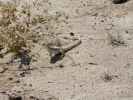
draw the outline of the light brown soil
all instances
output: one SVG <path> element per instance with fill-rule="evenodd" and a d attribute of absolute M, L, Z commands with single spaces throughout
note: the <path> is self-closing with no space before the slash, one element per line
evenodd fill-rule
<path fill-rule="evenodd" d="M 40 39 L 38 43 L 36 43 L 34 47 L 31 51 L 35 55 L 34 59 L 37 61 L 31 61 L 30 67 L 33 69 L 25 73 L 21 73 L 23 72 L 17 69 L 19 64 L 15 63 L 11 64 L 3 64 L 6 62 L 10 55 L 0 59 L 0 63 L 2 63 L 0 66 L 0 85 L 0 92 L 5 91 L 9 95 L 15 94 L 23 96 L 24 100 L 88 100 L 133 100 L 133 45 L 133 0 L 129 0 L 128 2 L 121 4 L 112 4 L 111 0 L 37 0 L 37 2 L 41 2 L 40 6 L 45 8 L 50 16 L 54 16 L 59 13 L 59 20 L 55 22 L 55 19 L 51 21 L 49 30 L 40 30 L 40 32 L 49 34 L 53 33 L 55 37 L 53 38 L 49 36 Z M 54 64 L 50 64 L 50 58 L 49 53 L 46 47 L 42 45 L 46 42 L 51 42 L 55 45 L 59 40 L 63 46 L 74 42 L 70 38 L 74 38 L 81 39 L 82 43 L 65 54 L 64 58 Z M 36 0 L 23 0 L 30 3 Z M 3 68 L 8 68 L 4 71 L 3 73 Z M 39 11 L 43 14 L 40 7 Z M 33 16 L 35 12 L 33 8 Z M 69 33 L 74 33 L 74 37 L 73 35 Z"/>

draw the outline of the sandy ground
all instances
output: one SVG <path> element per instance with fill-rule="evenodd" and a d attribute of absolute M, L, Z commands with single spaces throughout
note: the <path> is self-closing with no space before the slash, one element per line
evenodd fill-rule
<path fill-rule="evenodd" d="M 42 0 L 46 2 L 44 6 L 46 10 L 47 8 L 49 14 L 55 16 L 53 15 L 59 14 L 61 20 L 54 26 L 54 22 L 53 24 L 54 28 L 52 28 L 47 32 L 56 34 L 56 35 L 64 45 L 74 42 L 69 38 L 75 37 L 81 40 L 82 43 L 65 54 L 65 57 L 61 60 L 54 64 L 50 64 L 50 57 L 48 52 L 46 48 L 39 44 L 36 44 L 32 52 L 39 53 L 36 57 L 36 61 L 31 63 L 30 66 L 34 69 L 25 74 L 20 76 L 20 74 L 24 74 L 22 72 L 17 70 L 17 64 L 9 65 L 0 65 L 9 68 L 4 73 L 0 73 L 0 91 L 6 91 L 7 94 L 15 93 L 19 95 L 23 96 L 24 100 L 133 100 L 133 61 L 133 33 L 133 1 L 131 0 L 125 3 L 116 5 L 117 4 L 112 4 L 111 0 Z M 2 100 L 8 100 L 2 96 L 1 96 Z M 63 40 L 63 37 L 69 37 L 68 39 Z M 75 33 L 73 37 L 71 33 Z M 41 42 L 45 41 L 43 38 Z M 115 37 L 115 40 L 111 39 Z M 114 41 L 118 39 L 120 41 Z"/>

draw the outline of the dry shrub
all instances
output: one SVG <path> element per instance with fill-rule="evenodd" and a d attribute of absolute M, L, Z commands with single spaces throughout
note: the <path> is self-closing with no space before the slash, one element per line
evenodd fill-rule
<path fill-rule="evenodd" d="M 0 2 L 0 46 L 2 47 L 6 47 L 11 52 L 18 53 L 21 49 L 21 48 L 25 47 L 29 49 L 30 49 L 31 44 L 37 43 L 39 41 L 43 42 L 42 41 L 46 42 L 50 35 L 51 37 L 54 31 L 57 27 L 60 22 L 59 18 L 61 17 L 61 14 L 50 15 L 48 12 L 48 2 L 44 0 L 35 1 L 29 0 L 11 0 L 8 2 Z M 43 44 L 45 44 L 44 42 Z"/>
<path fill-rule="evenodd" d="M 1 3 L 0 10 L 1 15 L 0 24 L 0 42 L 1 46 L 5 47 L 6 46 L 9 50 L 9 51 L 17 53 L 22 47 L 26 47 L 26 37 L 23 36 L 26 35 L 21 33 L 26 33 L 26 31 L 28 31 L 24 26 L 18 23 L 17 22 L 17 18 L 16 20 L 17 16 L 15 15 L 16 9 L 16 5 L 10 4 L 12 3 L 6 3 L 8 4 L 4 4 L 2 5 Z"/>

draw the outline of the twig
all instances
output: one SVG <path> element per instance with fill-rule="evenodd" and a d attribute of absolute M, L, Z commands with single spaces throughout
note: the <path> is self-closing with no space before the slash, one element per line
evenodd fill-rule
<path fill-rule="evenodd" d="M 81 40 L 75 40 L 74 42 L 68 45 L 60 47 L 54 46 L 48 46 L 49 52 L 51 57 L 51 61 L 49 62 L 53 63 L 56 63 L 57 61 L 62 59 L 65 55 L 65 53 L 69 51 L 77 46 L 81 44 Z"/>

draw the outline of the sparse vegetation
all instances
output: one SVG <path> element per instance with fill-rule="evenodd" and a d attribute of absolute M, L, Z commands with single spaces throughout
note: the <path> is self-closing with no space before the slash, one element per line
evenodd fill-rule
<path fill-rule="evenodd" d="M 2 47 L 7 47 L 9 51 L 9 52 L 13 52 L 17 54 L 22 49 L 20 48 L 25 47 L 27 46 L 26 41 L 26 35 L 28 31 L 26 27 L 25 29 L 25 25 L 22 25 L 17 22 L 17 16 L 15 15 L 16 11 L 16 6 L 10 3 L 6 3 L 8 4 L 4 4 L 2 5 L 1 3 L 0 10 L 1 8 L 0 13 L 1 13 L 0 26 L 1 31 L 0 32 L 0 43 Z"/>
<path fill-rule="evenodd" d="M 103 80 L 106 82 L 108 82 L 112 80 L 113 78 L 113 76 L 107 73 L 105 73 L 103 77 Z"/>
<path fill-rule="evenodd" d="M 18 55 L 21 55 L 21 52 L 23 48 L 25 48 L 30 51 L 31 47 L 34 43 L 36 43 L 43 38 L 45 33 L 41 33 L 40 35 L 41 30 L 44 30 L 49 31 L 49 28 L 52 28 L 51 19 L 53 23 L 53 18 L 55 21 L 58 20 L 57 16 L 54 17 L 47 14 L 38 14 L 36 11 L 35 15 L 32 11 L 31 13 L 31 9 L 36 9 L 37 11 L 37 8 L 33 8 L 29 6 L 32 6 L 27 4 L 23 5 L 19 5 L 19 3 L 14 1 L 9 2 L 5 3 L 1 2 L 0 7 L 0 43 L 0 49 L 6 48 L 9 50 L 6 52 L 13 52 L 18 58 Z M 34 5 L 35 6 L 38 4 Z M 3 56 L 2 53 L 1 55 Z M 19 2 L 21 2 L 20 0 Z"/>
<path fill-rule="evenodd" d="M 133 57 L 132 53 L 133 35 L 132 36 L 133 28 L 132 9 L 133 0 L 131 0 L 128 2 L 121 2 L 122 0 L 114 0 L 115 4 L 110 0 L 41 0 L 0 0 L 0 100 L 61 100 L 88 100 L 91 98 L 92 100 L 99 99 L 109 99 L 107 100 L 127 98 L 133 97 L 133 86 L 132 88 L 133 81 L 133 77 L 132 70 L 133 72 L 132 61 Z M 115 3 L 120 2 L 118 5 Z"/>
<path fill-rule="evenodd" d="M 124 40 L 118 35 L 119 36 L 115 37 L 111 35 L 109 35 L 109 40 L 110 42 L 109 43 L 114 47 L 122 46 L 126 46 L 126 44 Z"/>
<path fill-rule="evenodd" d="M 113 80 L 114 78 L 118 78 L 118 76 L 116 75 L 112 75 L 111 73 L 107 72 L 105 72 L 101 78 L 102 78 L 104 82 L 109 82 Z"/>

